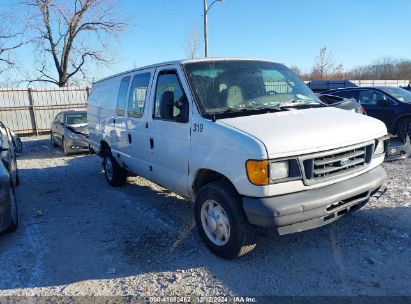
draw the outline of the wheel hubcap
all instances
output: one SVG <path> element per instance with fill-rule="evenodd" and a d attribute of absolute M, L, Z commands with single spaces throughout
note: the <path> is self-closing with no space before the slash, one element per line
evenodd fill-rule
<path fill-rule="evenodd" d="M 111 160 L 109 156 L 106 156 L 104 164 L 104 167 L 107 178 L 111 181 L 113 177 L 113 168 Z"/>
<path fill-rule="evenodd" d="M 209 240 L 218 246 L 223 246 L 228 243 L 230 236 L 230 226 L 228 218 L 226 212 L 218 202 L 214 200 L 206 200 L 202 206 L 201 213 L 201 217 L 202 227 L 206 234 Z"/>
<path fill-rule="evenodd" d="M 12 190 L 10 190 L 10 201 L 11 217 L 13 222 L 16 223 L 17 223 L 18 218 L 17 211 L 17 205 L 15 196 Z"/>

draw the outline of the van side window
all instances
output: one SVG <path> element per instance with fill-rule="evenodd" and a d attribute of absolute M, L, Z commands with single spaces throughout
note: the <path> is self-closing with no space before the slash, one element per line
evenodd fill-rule
<path fill-rule="evenodd" d="M 128 100 L 128 116 L 138 118 L 143 116 L 148 87 L 150 79 L 151 73 L 144 73 L 140 74 L 134 76 L 131 84 L 129 97 Z"/>
<path fill-rule="evenodd" d="M 175 121 L 180 122 L 187 122 L 188 120 L 189 107 L 187 98 L 180 83 L 179 79 L 175 71 L 164 71 L 159 74 L 157 81 L 156 93 L 155 98 L 155 104 L 153 116 L 155 118 Z"/>
<path fill-rule="evenodd" d="M 131 77 L 129 76 L 127 76 L 122 78 L 119 89 L 117 101 L 117 105 L 116 112 L 118 116 L 125 116 L 125 112 L 127 96 L 128 88 Z"/>

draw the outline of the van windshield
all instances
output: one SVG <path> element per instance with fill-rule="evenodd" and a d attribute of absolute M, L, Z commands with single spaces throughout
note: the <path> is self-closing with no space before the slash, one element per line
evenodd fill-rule
<path fill-rule="evenodd" d="M 269 110 L 270 108 L 278 110 L 291 107 L 306 107 L 321 106 L 321 102 L 318 98 L 296 75 L 283 65 L 264 61 L 238 60 L 229 60 L 224 61 L 214 61 L 187 63 L 184 66 L 189 82 L 202 114 L 221 114 L 237 112 L 246 114 L 247 111 Z"/>

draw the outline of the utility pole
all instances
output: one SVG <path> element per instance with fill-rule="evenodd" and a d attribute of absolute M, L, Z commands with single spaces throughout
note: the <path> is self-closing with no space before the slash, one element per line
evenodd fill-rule
<path fill-rule="evenodd" d="M 205 57 L 208 57 L 208 22 L 207 13 L 208 9 L 207 4 L 207 0 L 204 0 L 204 45 L 205 49 L 204 51 Z"/>
<path fill-rule="evenodd" d="M 216 2 L 224 2 L 224 0 L 214 0 L 208 7 L 207 0 L 204 0 L 204 47 L 205 47 L 204 51 L 205 57 L 208 57 L 208 16 L 208 12 L 211 8 Z"/>

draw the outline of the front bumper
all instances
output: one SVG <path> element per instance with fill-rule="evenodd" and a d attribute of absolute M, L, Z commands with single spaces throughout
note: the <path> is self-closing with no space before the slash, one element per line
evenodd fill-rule
<path fill-rule="evenodd" d="M 77 138 L 74 139 L 67 137 L 68 139 L 68 148 L 69 152 L 73 153 L 80 152 L 84 152 L 89 151 L 89 144 L 88 139 L 84 136 L 79 134 L 78 136 L 77 134 Z"/>
<path fill-rule="evenodd" d="M 411 154 L 411 148 L 410 137 L 407 137 L 406 140 L 403 140 L 396 138 L 391 139 L 388 141 L 387 152 L 385 157 L 385 161 L 390 161 L 408 158 Z"/>
<path fill-rule="evenodd" d="M 380 188 L 386 177 L 386 171 L 380 166 L 365 173 L 350 179 L 334 184 L 320 188 L 308 190 L 300 192 L 278 196 L 262 198 L 243 197 L 243 208 L 250 223 L 259 226 L 276 226 L 280 235 L 298 232 L 315 228 L 331 223 L 350 211 L 357 209 L 367 202 L 370 196 L 376 192 Z"/>

